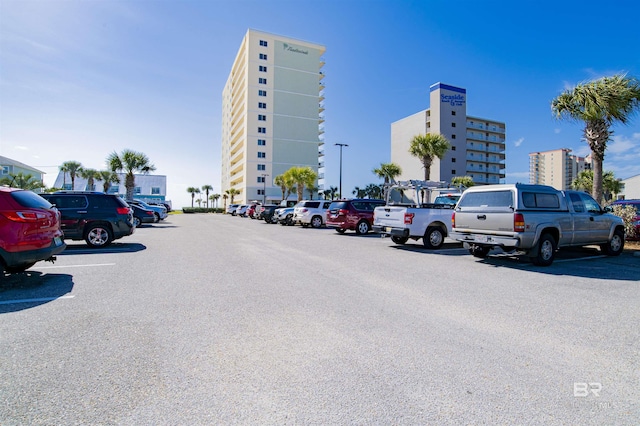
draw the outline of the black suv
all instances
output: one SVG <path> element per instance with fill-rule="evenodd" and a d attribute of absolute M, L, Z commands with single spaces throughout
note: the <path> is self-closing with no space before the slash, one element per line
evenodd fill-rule
<path fill-rule="evenodd" d="M 128 204 L 116 194 L 108 194 L 99 192 L 61 191 L 48 194 L 40 194 L 60 211 L 62 218 L 62 229 L 65 239 L 86 241 L 87 245 L 94 248 L 106 247 L 114 240 L 133 234 L 135 229 L 132 211 Z"/>

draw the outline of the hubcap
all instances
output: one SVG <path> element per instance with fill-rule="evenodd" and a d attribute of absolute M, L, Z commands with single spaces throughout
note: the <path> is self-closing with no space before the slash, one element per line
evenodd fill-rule
<path fill-rule="evenodd" d="M 619 251 L 621 247 L 622 243 L 622 239 L 617 235 L 614 235 L 611 241 L 611 249 L 615 252 Z"/>
<path fill-rule="evenodd" d="M 543 260 L 547 260 L 551 258 L 553 254 L 553 246 L 551 242 L 547 240 L 548 241 L 544 241 L 540 250 Z"/>
<path fill-rule="evenodd" d="M 430 242 L 433 246 L 437 246 L 441 244 L 443 240 L 443 237 L 440 231 L 435 231 L 430 234 L 429 238 Z"/>
<path fill-rule="evenodd" d="M 108 238 L 108 234 L 107 231 L 101 228 L 97 228 L 92 230 L 89 234 L 89 238 L 92 244 L 95 245 L 101 245 L 105 244 Z"/>

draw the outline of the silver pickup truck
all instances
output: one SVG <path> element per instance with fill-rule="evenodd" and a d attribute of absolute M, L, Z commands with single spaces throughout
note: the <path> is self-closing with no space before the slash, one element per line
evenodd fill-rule
<path fill-rule="evenodd" d="M 499 247 L 505 251 L 521 253 L 529 257 L 534 264 L 544 266 L 552 265 L 556 251 L 560 247 L 598 245 L 605 254 L 613 256 L 620 255 L 624 246 L 624 224 L 620 217 L 605 212 L 595 200 L 586 193 L 574 191 L 559 191 L 550 186 L 523 184 L 509 184 L 471 187 L 465 191 L 456 206 L 453 213 L 451 238 L 462 242 L 472 255 L 485 258 L 492 248 Z"/>

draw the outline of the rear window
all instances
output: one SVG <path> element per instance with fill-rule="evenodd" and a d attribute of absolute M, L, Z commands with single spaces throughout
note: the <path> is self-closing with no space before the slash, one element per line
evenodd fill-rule
<path fill-rule="evenodd" d="M 49 209 L 52 207 L 51 203 L 42 197 L 30 191 L 14 191 L 10 193 L 13 199 L 17 201 L 21 206 L 29 208 L 36 208 Z"/>
<path fill-rule="evenodd" d="M 560 204 L 558 195 L 556 194 L 545 193 L 523 192 L 522 195 L 523 205 L 528 208 L 559 208 Z"/>
<path fill-rule="evenodd" d="M 127 207 L 128 205 L 124 200 L 119 197 L 115 196 L 94 196 L 91 200 L 91 204 L 93 208 L 108 208 Z"/>
<path fill-rule="evenodd" d="M 347 209 L 348 207 L 346 202 L 332 202 L 329 207 L 329 210 L 336 210 L 343 209 Z"/>
<path fill-rule="evenodd" d="M 313 208 L 317 208 L 320 206 L 320 202 L 318 201 L 309 201 L 301 203 L 300 207 Z"/>
<path fill-rule="evenodd" d="M 502 191 L 471 192 L 469 192 L 463 195 L 457 206 L 459 207 L 510 207 L 514 206 L 513 199 L 513 192 L 509 190 Z"/>
<path fill-rule="evenodd" d="M 59 209 L 83 209 L 87 207 L 87 200 L 85 196 L 81 195 L 55 195 L 55 194 L 48 197 L 48 201 L 53 204 Z"/>

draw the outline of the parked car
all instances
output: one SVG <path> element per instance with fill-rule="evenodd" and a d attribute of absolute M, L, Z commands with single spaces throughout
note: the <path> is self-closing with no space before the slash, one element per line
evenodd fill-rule
<path fill-rule="evenodd" d="M 246 213 L 248 206 L 249 205 L 242 204 L 237 207 L 235 212 L 235 216 L 246 217 Z"/>
<path fill-rule="evenodd" d="M 525 184 L 504 184 L 472 187 L 465 190 L 457 204 L 451 219 L 452 225 L 451 238 L 461 242 L 473 256 L 483 258 L 496 246 L 505 251 L 528 256 L 535 265 L 544 266 L 551 266 L 558 248 L 576 246 L 599 245 L 603 253 L 610 256 L 620 255 L 624 247 L 624 224 L 621 218 L 610 213 L 605 212 L 597 202 L 586 193 L 577 191 L 560 191 L 550 186 Z"/>
<path fill-rule="evenodd" d="M 612 203 L 611 206 L 616 205 L 627 206 L 631 206 L 635 207 L 636 211 L 636 216 L 634 220 L 635 231 L 635 235 L 626 235 L 626 239 L 630 241 L 640 241 L 640 200 L 636 199 L 631 200 L 618 200 Z"/>
<path fill-rule="evenodd" d="M 156 217 L 156 213 L 153 211 L 142 207 L 137 204 L 128 204 L 132 210 L 133 214 L 133 222 L 135 227 L 139 227 L 143 223 L 152 223 L 157 222 Z"/>
<path fill-rule="evenodd" d="M 127 204 L 131 205 L 134 204 L 139 206 L 148 210 L 153 210 L 155 218 L 155 222 L 160 222 L 158 221 L 163 220 L 168 216 L 167 209 L 163 206 L 159 206 L 151 205 L 141 200 L 137 199 L 127 200 Z"/>
<path fill-rule="evenodd" d="M 260 212 L 257 219 L 261 219 L 268 223 L 275 223 L 271 221 L 274 217 L 274 214 L 275 210 L 279 209 L 281 207 L 277 205 L 262 205 L 260 209 Z"/>
<path fill-rule="evenodd" d="M 246 216 L 251 218 L 252 219 L 256 219 L 257 217 L 257 212 L 260 206 L 262 205 L 255 203 L 248 205 L 246 212 Z"/>
<path fill-rule="evenodd" d="M 280 208 L 275 211 L 275 223 L 279 223 L 284 226 L 284 225 L 291 226 L 295 224 L 293 220 L 293 216 L 295 207 L 288 207 L 284 208 Z"/>
<path fill-rule="evenodd" d="M 310 225 L 315 228 L 319 228 L 326 224 L 326 214 L 331 202 L 330 200 L 303 200 L 295 206 L 293 219 L 295 223 L 300 223 L 303 227 L 307 227 Z"/>
<path fill-rule="evenodd" d="M 84 240 L 89 247 L 96 248 L 106 247 L 115 240 L 133 234 L 135 230 L 132 210 L 126 202 L 116 194 L 108 194 L 101 192 L 67 191 L 61 191 L 52 193 L 40 195 L 55 206 L 61 213 L 62 229 L 65 239 L 76 240 Z"/>
<path fill-rule="evenodd" d="M 29 268 L 39 261 L 54 261 L 56 255 L 64 250 L 66 246 L 63 240 L 63 233 L 61 229 L 61 214 L 48 201 L 31 191 L 16 188 L 0 187 L 0 266 L 4 272 L 13 273 L 22 272 Z"/>
<path fill-rule="evenodd" d="M 239 205 L 240 204 L 231 204 L 227 206 L 226 211 L 227 214 L 232 214 L 230 215 L 235 216 L 235 214 L 236 210 Z"/>
<path fill-rule="evenodd" d="M 356 199 L 348 200 L 344 199 L 342 200 L 334 200 L 329 206 L 326 217 L 326 227 L 335 229 L 339 233 L 343 234 L 348 230 L 353 230 L 358 234 L 366 234 L 372 229 L 374 208 L 385 205 L 385 201 L 377 199 Z"/>

